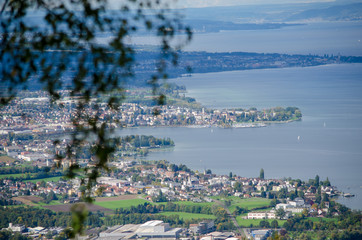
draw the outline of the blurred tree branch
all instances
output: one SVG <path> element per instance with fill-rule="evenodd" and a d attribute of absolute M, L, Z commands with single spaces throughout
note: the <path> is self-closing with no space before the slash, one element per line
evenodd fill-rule
<path fill-rule="evenodd" d="M 70 89 L 70 96 L 77 100 L 76 110 L 72 120 L 75 130 L 72 134 L 72 141 L 68 146 L 65 154 L 55 156 L 59 162 L 65 159 L 69 160 L 71 164 L 68 170 L 68 177 L 72 178 L 76 176 L 76 172 L 81 169 L 77 161 L 77 149 L 93 139 L 90 145 L 97 161 L 95 167 L 82 168 L 85 177 L 80 180 L 85 189 L 82 193 L 83 199 L 87 202 L 92 202 L 92 193 L 97 180 L 101 173 L 108 170 L 107 163 L 117 144 L 117 138 L 111 137 L 112 130 L 108 128 L 107 123 L 99 120 L 101 102 L 91 100 L 100 96 L 106 97 L 106 104 L 111 111 L 118 111 L 118 107 L 124 98 L 111 96 L 113 92 L 124 93 L 127 82 L 131 81 L 134 76 L 135 52 L 134 46 L 127 43 L 128 39 L 142 29 L 158 37 L 161 45 L 155 73 L 149 77 L 148 85 L 158 97 L 158 103 L 163 104 L 166 98 L 158 91 L 159 79 L 167 79 L 167 68 L 169 64 L 178 65 L 178 51 L 191 40 L 191 29 L 182 23 L 182 19 L 176 11 L 172 10 L 166 1 L 152 0 L 129 0 L 119 1 L 119 10 L 111 10 L 106 0 L 5 0 L 0 6 L 1 11 L 0 40 L 0 107 L 10 102 L 20 90 L 25 89 L 34 84 L 40 84 L 50 95 L 52 103 L 56 104 L 60 98 L 59 89 Z M 85 210 L 79 206 L 73 208 L 74 217 L 73 228 L 70 238 L 82 232 L 83 228 Z M 108 44 L 99 44 L 96 37 L 101 34 L 109 34 L 113 36 Z M 32 23 L 28 20 L 31 13 L 36 13 L 42 16 L 42 22 Z M 173 40 L 182 33 L 183 39 L 177 44 L 172 44 Z M 60 143 L 55 140 L 55 145 Z"/>

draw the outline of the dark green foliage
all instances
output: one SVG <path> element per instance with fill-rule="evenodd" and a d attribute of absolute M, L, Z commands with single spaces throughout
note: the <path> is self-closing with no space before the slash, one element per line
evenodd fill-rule
<path fill-rule="evenodd" d="M 0 231 L 0 240 L 28 240 L 32 239 L 28 237 L 23 235 L 22 234 L 17 232 L 18 233 L 13 233 L 9 231 L 5 230 L 1 230 L 3 231 Z"/>
<path fill-rule="evenodd" d="M 24 166 L 20 167 L 16 166 L 15 167 L 7 168 L 0 168 L 0 174 L 9 174 L 26 173 L 39 173 L 43 172 L 46 173 L 50 171 L 50 168 L 48 167 L 29 166 Z"/>
<path fill-rule="evenodd" d="M 103 226 L 104 223 L 101 217 L 105 216 L 101 213 L 88 213 L 82 205 L 78 204 L 73 211 L 80 211 L 80 214 L 73 214 L 73 218 L 75 216 L 82 215 L 83 217 L 87 217 L 85 222 L 85 219 L 73 219 L 72 223 L 72 214 L 59 212 L 57 213 L 47 209 L 41 209 L 32 207 L 28 207 L 6 208 L 7 209 L 0 208 L 0 228 L 4 228 L 8 227 L 9 223 L 19 224 L 23 224 L 27 227 L 34 227 L 41 226 L 46 228 L 55 227 L 60 227 L 67 228 L 67 237 L 71 236 L 75 232 L 70 230 L 70 226 L 74 227 L 72 228 L 80 226 L 84 228 L 89 227 L 98 227 Z M 75 224 L 80 221 L 84 221 L 84 224 Z M 0 239 L 2 239 L 1 236 L 6 233 L 0 232 Z M 78 229 L 79 232 L 82 229 Z"/>
<path fill-rule="evenodd" d="M 171 203 L 173 202 L 168 202 L 165 204 L 154 205 L 147 203 L 139 205 L 136 207 L 132 206 L 131 208 L 123 209 L 125 208 L 116 209 L 115 212 L 117 214 L 127 214 L 138 213 L 142 214 L 147 213 L 157 213 L 165 211 L 170 212 L 183 212 L 194 213 L 209 214 L 213 214 L 211 207 L 207 206 L 186 205 Z"/>
<path fill-rule="evenodd" d="M 265 121 L 281 121 L 300 120 L 302 117 L 301 111 L 298 108 L 294 107 L 290 107 L 284 108 L 280 107 L 276 107 L 274 108 L 268 109 L 261 111 L 259 111 L 255 108 L 250 108 L 249 110 L 239 109 L 235 109 L 238 110 L 247 112 L 247 115 L 246 113 L 236 114 L 236 118 L 237 122 L 244 122 Z"/>
<path fill-rule="evenodd" d="M 320 176 L 316 175 L 314 182 L 315 187 L 318 188 L 320 183 L 319 181 L 320 181 L 319 177 Z"/>
<path fill-rule="evenodd" d="M 169 202 L 165 204 L 155 205 L 148 204 L 150 203 L 141 204 L 136 207 L 133 206 L 130 208 L 125 209 L 125 208 L 116 209 L 114 215 L 110 216 L 106 216 L 104 222 L 107 226 L 111 226 L 117 224 L 129 224 L 127 223 L 136 224 L 143 223 L 150 220 L 162 220 L 169 223 L 173 226 L 188 226 L 188 224 L 193 223 L 200 220 L 184 220 L 180 219 L 176 212 L 200 213 L 205 214 L 213 214 L 211 208 L 207 206 L 200 206 L 182 205 Z M 170 216 L 154 215 L 156 213 L 162 212 L 164 211 L 171 212 L 175 212 L 175 214 Z"/>
<path fill-rule="evenodd" d="M 285 210 L 282 208 L 280 208 L 276 210 L 276 216 L 280 219 L 284 218 L 286 214 Z"/>
<path fill-rule="evenodd" d="M 71 218 L 71 214 L 67 213 L 56 213 L 46 209 L 42 209 L 31 207 L 23 207 L 11 208 L 0 208 L 0 215 L 2 216 L 0 219 L 0 228 L 7 228 L 9 223 L 19 224 L 23 224 L 28 227 L 35 227 L 39 226 L 46 227 L 52 227 L 56 226 L 63 227 L 67 227 L 70 222 Z"/>
<path fill-rule="evenodd" d="M 240 182 L 236 182 L 234 185 L 235 190 L 239 192 L 242 192 L 243 190 L 243 186 Z"/>
<path fill-rule="evenodd" d="M 168 201 L 166 195 L 165 197 L 160 189 L 158 196 L 152 198 L 152 201 L 155 202 L 166 202 Z"/>
<path fill-rule="evenodd" d="M 165 146 L 174 146 L 174 142 L 169 138 L 155 138 L 154 136 L 150 136 L 140 135 L 142 136 L 136 135 L 129 135 L 131 136 L 123 137 L 119 140 L 122 145 L 121 147 L 125 147 L 124 144 L 127 143 L 131 144 L 134 147 L 146 147 Z"/>
<path fill-rule="evenodd" d="M 297 232 L 314 231 L 318 231 L 321 239 L 325 239 L 326 236 L 328 236 L 332 239 L 358 239 L 362 236 L 361 223 L 362 219 L 362 215 L 360 211 L 355 211 L 347 210 L 339 215 L 338 221 L 326 221 L 320 218 L 320 221 L 314 222 L 303 216 L 296 216 L 286 221 L 283 226 L 286 230 L 294 233 Z M 338 207 L 343 205 L 337 205 Z M 344 210 L 343 206 L 341 210 Z"/>
<path fill-rule="evenodd" d="M 237 216 L 238 215 L 245 213 L 249 212 L 248 211 L 248 209 L 247 208 L 243 208 L 238 206 L 236 206 L 236 208 L 234 212 L 233 211 L 233 215 Z"/>
<path fill-rule="evenodd" d="M 260 227 L 263 228 L 270 228 L 270 226 L 269 221 L 263 220 L 261 220 L 259 224 Z"/>
<path fill-rule="evenodd" d="M 271 223 L 270 226 L 273 228 L 278 228 L 278 221 L 274 219 Z"/>

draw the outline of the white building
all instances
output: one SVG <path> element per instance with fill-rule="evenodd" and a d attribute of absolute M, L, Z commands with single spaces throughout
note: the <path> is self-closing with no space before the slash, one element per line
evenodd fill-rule
<path fill-rule="evenodd" d="M 159 220 L 152 220 L 154 221 L 149 221 L 139 226 L 140 227 L 136 230 L 136 234 L 140 237 L 157 238 L 178 238 L 179 233 L 183 230 L 180 228 L 170 228 L 169 224 Z"/>
<path fill-rule="evenodd" d="M 295 198 L 294 201 L 288 201 L 288 204 L 294 207 L 303 207 L 305 202 L 304 201 L 302 198 L 298 197 L 299 198 Z"/>
<path fill-rule="evenodd" d="M 252 212 L 248 213 L 248 219 L 274 219 L 276 218 L 275 211 L 271 210 L 273 211 L 265 212 Z"/>
<path fill-rule="evenodd" d="M 106 239 L 133 238 L 137 238 L 135 237 L 144 238 L 174 238 L 172 239 L 178 238 L 179 234 L 182 230 L 181 228 L 170 228 L 169 224 L 158 220 L 150 221 L 140 225 L 131 224 L 127 224 L 123 226 L 118 225 L 114 226 L 103 232 L 99 233 L 99 239 Z"/>
<path fill-rule="evenodd" d="M 25 230 L 25 226 L 23 225 L 17 225 L 19 224 L 14 225 L 11 223 L 9 223 L 9 228 L 8 226 L 7 230 L 11 230 L 13 232 L 23 232 Z"/>

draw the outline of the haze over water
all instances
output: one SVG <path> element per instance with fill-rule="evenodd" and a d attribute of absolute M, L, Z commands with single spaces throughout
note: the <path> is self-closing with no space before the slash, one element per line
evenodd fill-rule
<path fill-rule="evenodd" d="M 192 42 L 184 49 L 187 51 L 227 52 L 250 52 L 265 53 L 300 54 L 313 54 L 322 55 L 327 54 L 355 56 L 362 56 L 362 22 L 313 22 L 303 25 L 285 27 L 278 29 L 254 30 L 225 31 L 217 33 L 194 34 Z M 133 43 L 140 44 L 159 44 L 157 38 L 148 36 L 146 37 L 136 37 L 132 39 Z"/>

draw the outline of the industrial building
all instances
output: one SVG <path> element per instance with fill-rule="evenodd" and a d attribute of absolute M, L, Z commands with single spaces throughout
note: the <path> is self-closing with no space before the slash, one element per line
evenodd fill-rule
<path fill-rule="evenodd" d="M 170 228 L 169 224 L 159 220 L 152 220 L 154 221 L 149 221 L 143 224 L 128 224 L 121 226 L 120 225 L 114 226 L 99 234 L 99 238 L 97 239 L 104 240 L 132 239 L 137 238 L 160 238 L 164 239 L 166 238 L 170 238 L 174 239 L 179 237 L 179 233 L 183 230 L 180 228 Z"/>

